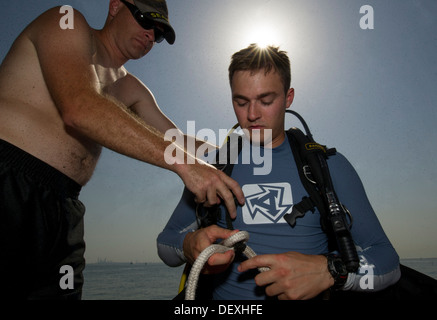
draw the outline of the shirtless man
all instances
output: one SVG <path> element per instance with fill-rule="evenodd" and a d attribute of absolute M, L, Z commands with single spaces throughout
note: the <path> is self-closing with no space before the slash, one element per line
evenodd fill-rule
<path fill-rule="evenodd" d="M 0 249 L 3 257 L 0 269 L 2 275 L 9 279 L 2 286 L 2 296 L 26 298 L 80 298 L 84 263 L 83 218 L 84 206 L 78 199 L 79 190 L 91 177 L 103 146 L 125 155 L 176 172 L 196 197 L 196 201 L 212 205 L 223 200 L 234 217 L 236 212 L 233 194 L 242 205 L 245 197 L 237 183 L 212 167 L 199 161 L 191 165 L 187 164 L 188 153 L 178 164 L 170 165 L 164 161 L 164 152 L 171 142 L 163 140 L 163 132 L 176 127 L 160 110 L 148 88 L 122 66 L 130 59 L 139 59 L 151 50 L 156 40 L 166 39 L 172 45 L 176 36 L 168 21 L 167 7 L 164 0 L 110 0 L 108 18 L 102 30 L 95 30 L 90 27 L 81 13 L 74 10 L 74 29 L 64 29 L 59 26 L 62 15 L 59 7 L 48 10 L 29 25 L 15 41 L 0 68 L 0 210 L 2 222 L 0 229 Z M 66 264 L 74 269 L 74 286 L 60 285 L 61 277 L 60 268 Z M 144 14 L 140 17 L 139 7 Z"/>

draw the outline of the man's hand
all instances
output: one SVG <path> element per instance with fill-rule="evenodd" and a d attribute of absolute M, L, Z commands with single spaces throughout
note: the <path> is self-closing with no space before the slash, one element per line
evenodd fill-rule
<path fill-rule="evenodd" d="M 238 183 L 224 173 L 210 165 L 202 162 L 198 158 L 196 164 L 190 164 L 184 165 L 185 170 L 179 170 L 178 173 L 188 189 L 195 195 L 195 201 L 198 203 L 202 203 L 206 206 L 212 206 L 221 203 L 222 200 L 230 213 L 231 218 L 235 219 L 236 217 L 237 210 L 234 199 L 234 195 L 240 205 L 243 205 L 245 201 L 243 193 Z"/>
<path fill-rule="evenodd" d="M 260 267 L 270 267 L 269 271 L 262 272 L 255 277 L 256 284 L 259 286 L 266 286 L 266 294 L 269 296 L 276 296 L 281 300 L 287 300 L 310 299 L 316 296 L 333 285 L 334 281 L 327 268 L 327 260 L 325 256 L 319 255 L 308 255 L 295 252 L 289 252 L 281 254 L 260 255 L 245 261 L 237 268 L 241 272 Z"/>
<path fill-rule="evenodd" d="M 183 247 L 184 255 L 190 263 L 193 263 L 204 249 L 213 244 L 219 239 L 226 239 L 239 231 L 237 230 L 232 231 L 232 230 L 221 228 L 215 225 L 213 225 L 208 227 L 196 230 L 196 232 L 188 233 L 184 240 Z M 202 272 L 211 274 L 221 272 L 225 270 L 233 260 L 235 255 L 233 250 L 230 250 L 224 253 L 214 253 L 209 259 Z"/>

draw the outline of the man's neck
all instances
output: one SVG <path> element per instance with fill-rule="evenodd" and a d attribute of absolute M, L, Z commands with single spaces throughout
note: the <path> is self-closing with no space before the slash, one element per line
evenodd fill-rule
<path fill-rule="evenodd" d="M 107 68 L 118 69 L 122 67 L 128 60 L 121 52 L 115 42 L 107 28 L 103 28 L 102 30 L 95 30 L 94 34 L 96 43 L 96 63 L 102 66 Z"/>

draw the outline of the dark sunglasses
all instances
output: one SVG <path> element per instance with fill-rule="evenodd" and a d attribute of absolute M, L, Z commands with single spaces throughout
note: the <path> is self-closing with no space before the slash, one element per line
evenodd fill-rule
<path fill-rule="evenodd" d="M 151 19 L 147 18 L 139 9 L 139 8 L 132 4 L 124 0 L 121 0 L 122 4 L 123 2 L 129 10 L 136 21 L 141 27 L 147 30 L 151 30 L 152 29 L 154 30 L 155 42 L 159 43 L 163 41 L 165 37 L 164 36 L 164 31 L 160 30 L 157 26 L 156 22 Z"/>

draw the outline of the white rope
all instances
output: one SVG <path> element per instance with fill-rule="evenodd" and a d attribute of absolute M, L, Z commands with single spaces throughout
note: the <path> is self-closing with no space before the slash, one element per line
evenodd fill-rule
<path fill-rule="evenodd" d="M 192 266 L 190 272 L 187 282 L 187 285 L 185 295 L 185 300 L 194 300 L 200 273 L 206 263 L 211 256 L 216 253 L 222 253 L 226 252 L 230 250 L 234 250 L 235 245 L 241 242 L 246 243 L 249 239 L 249 233 L 245 231 L 241 231 L 224 240 L 219 244 L 215 244 L 211 245 L 202 251 Z M 247 258 L 251 258 L 257 255 L 255 253 L 249 246 L 246 245 L 243 253 Z M 269 270 L 267 267 L 257 268 L 261 272 Z"/>

